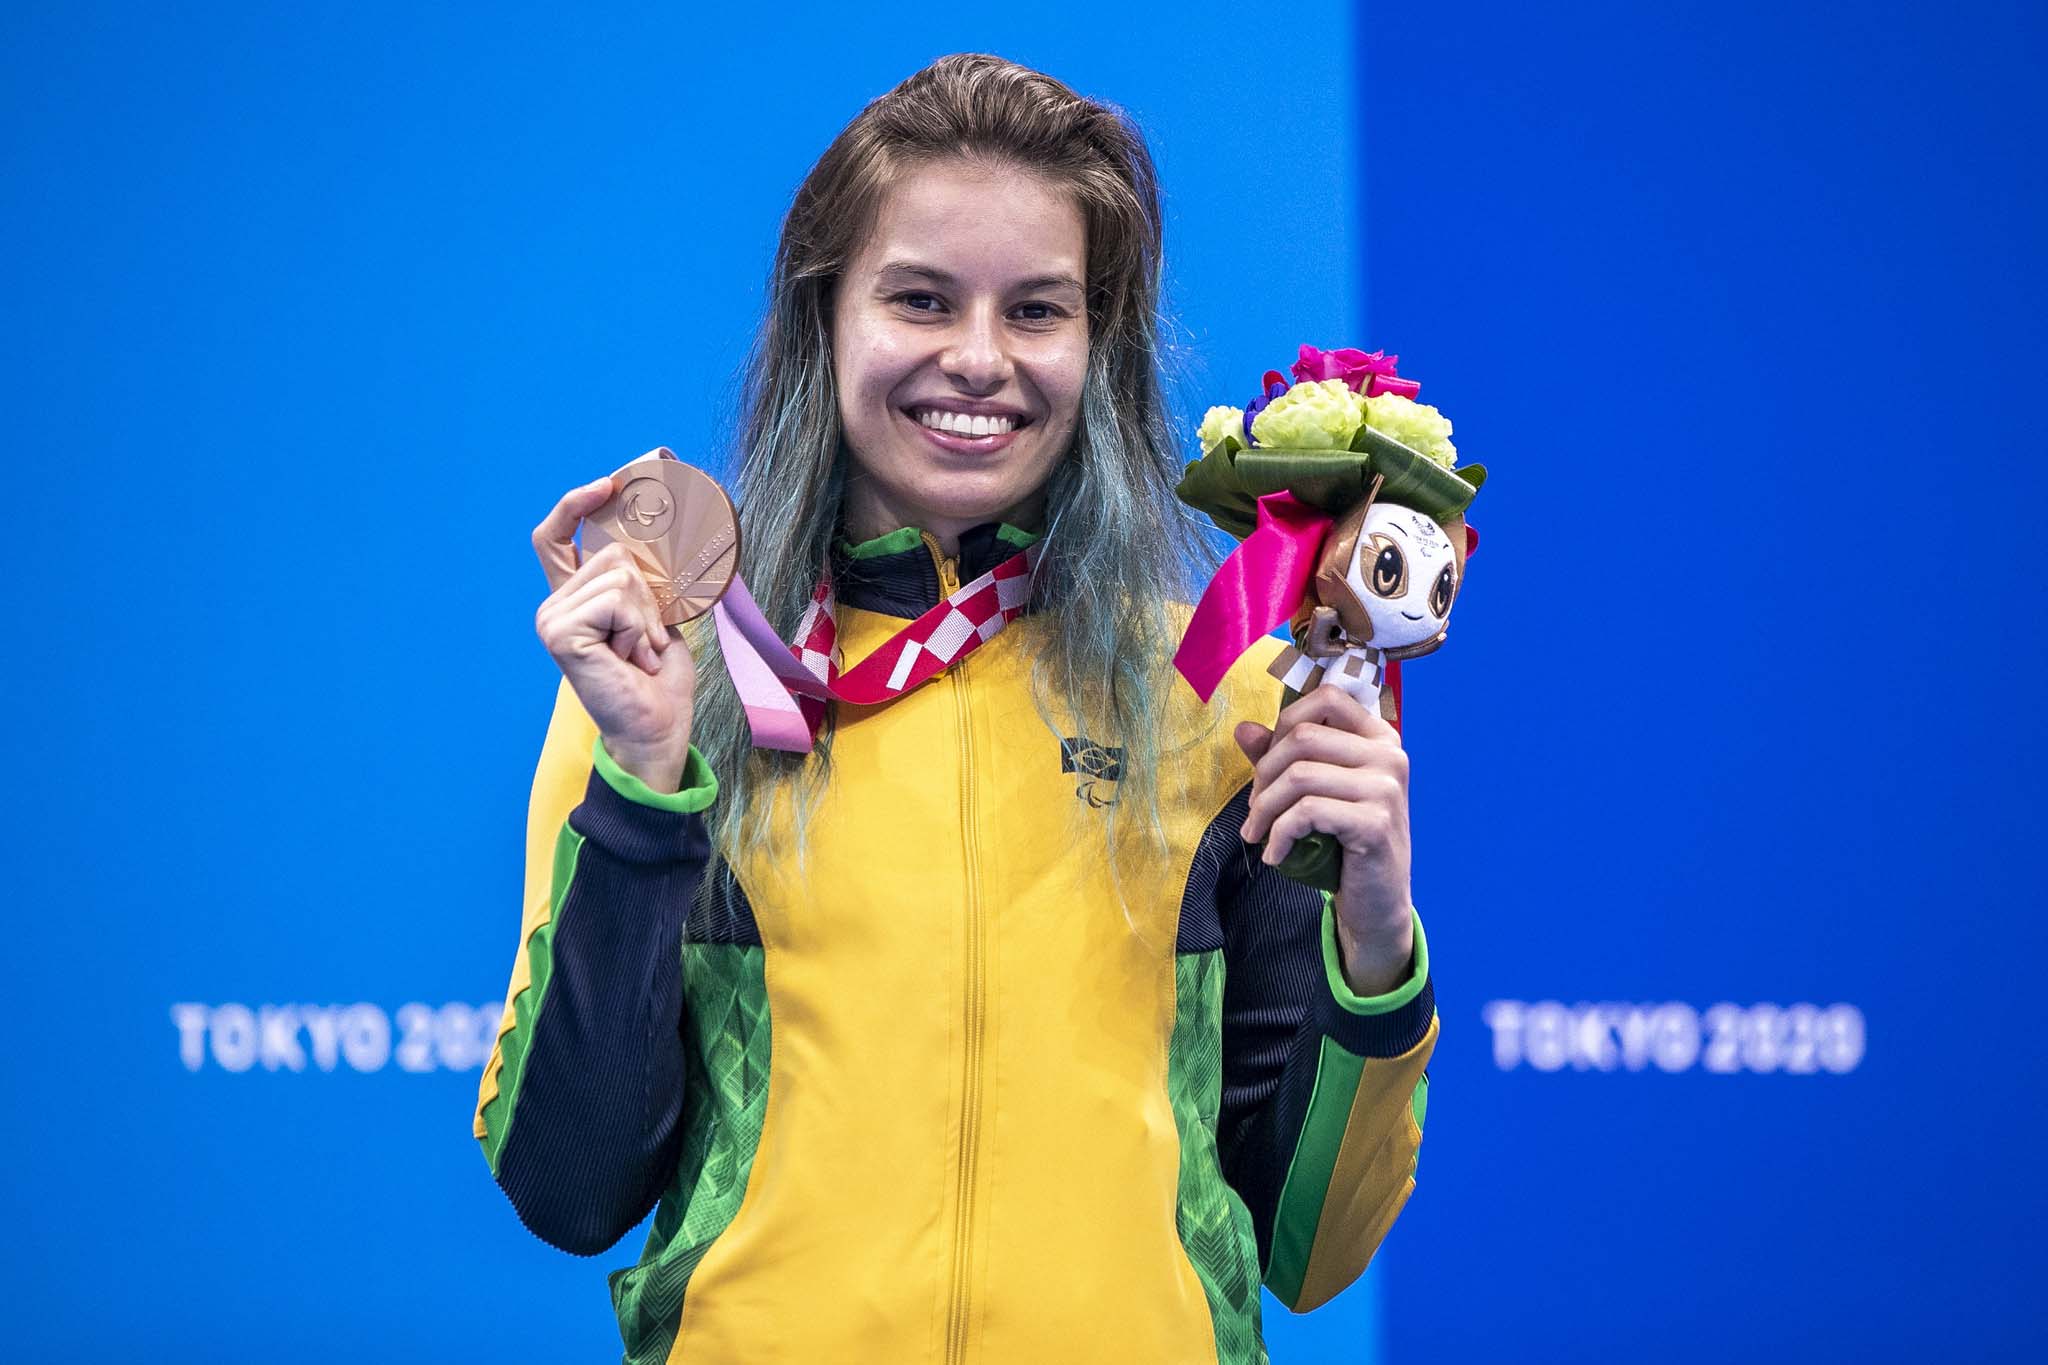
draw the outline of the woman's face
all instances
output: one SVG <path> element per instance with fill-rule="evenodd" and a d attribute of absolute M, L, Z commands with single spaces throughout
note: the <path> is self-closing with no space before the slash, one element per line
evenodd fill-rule
<path fill-rule="evenodd" d="M 994 519 L 1037 529 L 1044 485 L 1074 436 L 1087 360 L 1085 224 L 1072 198 L 1031 173 L 947 158 L 907 172 L 884 196 L 873 231 L 838 283 L 834 301 L 835 373 L 841 417 L 852 458 L 847 495 L 848 530 L 859 539 L 907 526 L 929 531 L 953 554 L 960 531 Z"/>

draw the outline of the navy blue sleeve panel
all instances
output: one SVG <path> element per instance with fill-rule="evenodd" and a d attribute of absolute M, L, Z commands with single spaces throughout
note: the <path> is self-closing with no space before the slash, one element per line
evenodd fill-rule
<path fill-rule="evenodd" d="M 610 1247 L 647 1214 L 674 1173 L 679 1152 L 684 1073 L 681 947 L 685 921 L 710 853 L 702 814 L 662 809 L 627 799 L 593 769 L 583 802 L 570 814 L 564 838 L 581 838 L 570 878 L 554 909 L 551 975 L 532 1028 L 514 1115 L 500 1154 L 496 1177 L 527 1227 L 552 1246 L 592 1256 Z"/>
<path fill-rule="evenodd" d="M 1270 1255 L 1275 1217 L 1313 1094 L 1325 1037 L 1356 1057 L 1385 1058 L 1403 1055 L 1422 1041 L 1435 1014 L 1433 986 L 1425 976 L 1412 998 L 1385 1012 L 1361 1013 L 1354 1006 L 1389 1000 L 1378 996 L 1362 1002 L 1332 976 L 1323 941 L 1333 927 L 1325 894 L 1281 875 L 1237 835 L 1250 807 L 1251 787 L 1247 783 L 1210 823 L 1193 858 L 1182 914 L 1179 951 L 1222 948 L 1226 964 L 1222 1016 L 1223 1083 L 1217 1145 L 1225 1177 L 1253 1215 L 1262 1265 Z M 1411 979 L 1389 996 L 1411 991 L 1416 963 L 1411 959 Z"/>

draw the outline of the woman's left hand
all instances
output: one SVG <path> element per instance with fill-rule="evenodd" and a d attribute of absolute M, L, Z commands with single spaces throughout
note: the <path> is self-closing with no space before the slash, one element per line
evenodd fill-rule
<path fill-rule="evenodd" d="M 1281 712 L 1273 729 L 1252 721 L 1238 724 L 1233 736 L 1255 766 L 1253 795 L 1241 835 L 1248 842 L 1267 840 L 1264 862 L 1278 864 L 1298 839 L 1316 830 L 1335 836 L 1342 850 L 1340 881 L 1334 900 L 1337 935 L 1348 985 L 1358 995 L 1379 995 L 1393 989 L 1409 974 L 1413 937 L 1410 879 L 1410 832 L 1407 795 L 1409 766 L 1397 729 L 1336 685 L 1314 687 Z"/>

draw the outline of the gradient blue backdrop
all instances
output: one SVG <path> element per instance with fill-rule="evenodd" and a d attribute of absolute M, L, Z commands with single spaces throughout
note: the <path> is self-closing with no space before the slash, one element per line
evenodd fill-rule
<path fill-rule="evenodd" d="M 1429 917 L 1444 1022 L 1418 1192 L 1366 1282 L 1311 1318 L 1268 1309 L 1276 1360 L 1754 1360 L 2027 1359 L 2042 1348 L 2041 1186 L 2032 1158 L 2044 1076 L 2030 987 L 2043 944 L 2028 854 L 2043 787 L 2042 632 L 2022 566 L 2041 480 L 2031 408 L 2044 355 L 2038 10 L 1720 6 L 1695 18 L 1483 4 L 1250 14 L 1047 4 L 1020 19 L 966 21 L 939 5 L 698 17 L 674 10 L 22 6 L 0 13 L 4 391 L 15 439 L 9 954 L 0 1191 L 10 1360 L 601 1360 L 617 1353 L 602 1270 L 631 1261 L 637 1237 L 592 1262 L 557 1254 L 520 1230 L 467 1136 L 475 1069 L 187 1070 L 173 1004 L 496 1002 L 514 951 L 523 798 L 556 675 L 530 630 L 541 587 L 525 532 L 560 491 L 659 442 L 713 464 L 780 211 L 813 156 L 862 102 L 942 51 L 994 49 L 1128 106 L 1151 135 L 1165 178 L 1181 402 L 1238 401 L 1301 340 L 1393 348 L 1496 476 L 1473 511 L 1485 537 L 1451 647 L 1408 670 L 1418 902 Z M 1482 1010 L 1489 1001 L 1854 1003 L 1868 1020 L 1868 1057 L 1846 1076 L 1499 1070 Z"/>

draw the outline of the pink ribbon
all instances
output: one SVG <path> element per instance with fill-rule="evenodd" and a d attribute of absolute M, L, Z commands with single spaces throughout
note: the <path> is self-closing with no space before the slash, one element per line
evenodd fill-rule
<path fill-rule="evenodd" d="M 837 673 L 827 661 L 836 637 L 828 586 L 821 582 L 799 631 L 806 636 L 793 645 L 782 642 L 737 574 L 713 610 L 721 650 L 757 747 L 808 753 L 814 745 L 813 720 L 823 715 L 818 704 L 835 699 L 864 706 L 883 703 L 922 684 L 996 635 L 1025 608 L 1040 547 L 1036 544 L 1015 554 L 946 597 L 845 673 Z"/>
<path fill-rule="evenodd" d="M 792 752 L 810 752 L 813 736 L 796 700 L 798 696 L 828 698 L 827 683 L 810 672 L 777 635 L 737 574 L 712 610 L 723 660 L 743 706 L 756 746 Z"/>
<path fill-rule="evenodd" d="M 1203 594 L 1174 658 L 1174 665 L 1205 703 L 1209 700 L 1234 662 L 1258 639 L 1289 618 L 1302 602 L 1325 536 L 1334 520 L 1283 491 L 1258 498 L 1256 528 L 1227 558 Z"/>

